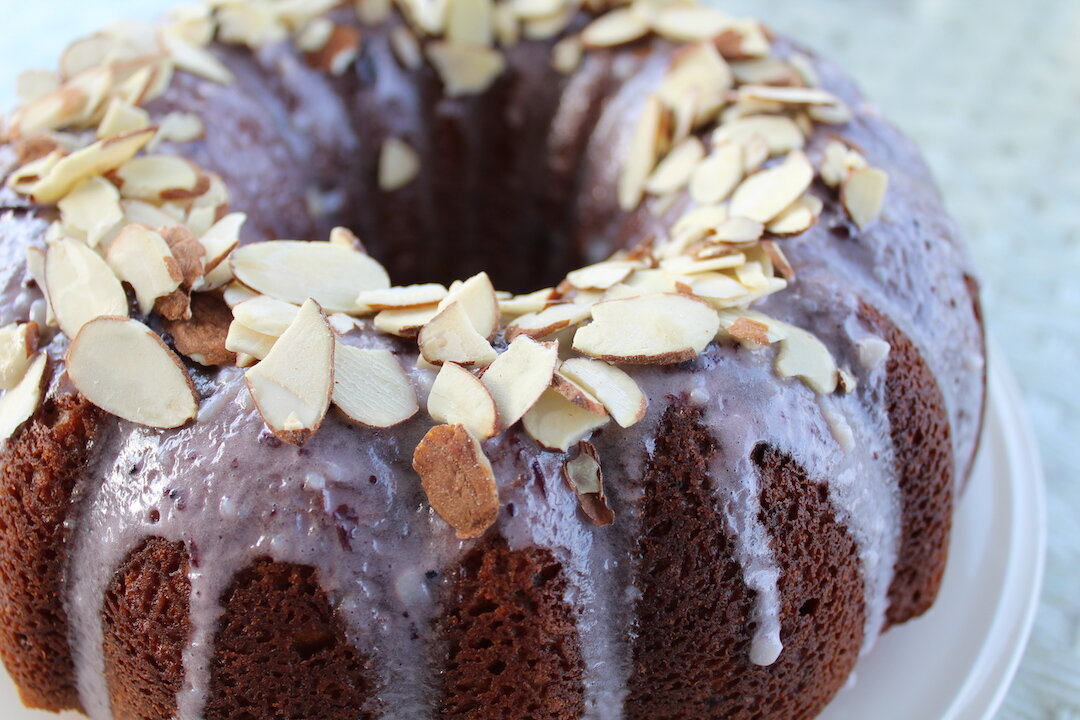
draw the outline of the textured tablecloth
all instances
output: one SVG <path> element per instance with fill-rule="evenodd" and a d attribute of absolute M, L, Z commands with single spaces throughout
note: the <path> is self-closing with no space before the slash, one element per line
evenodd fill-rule
<path fill-rule="evenodd" d="M 1049 492 L 1050 543 L 1046 584 L 1033 637 L 999 720 L 1080 720 L 1080 296 L 1080 87 L 1080 0 L 718 0 L 733 12 L 760 16 L 844 64 L 891 118 L 921 143 L 969 240 L 982 274 L 988 323 L 1020 380 L 1043 453 Z M 170 0 L 0 0 L 0 109 L 13 105 L 15 73 L 26 67 L 51 66 L 67 40 L 119 17 L 153 18 Z"/>

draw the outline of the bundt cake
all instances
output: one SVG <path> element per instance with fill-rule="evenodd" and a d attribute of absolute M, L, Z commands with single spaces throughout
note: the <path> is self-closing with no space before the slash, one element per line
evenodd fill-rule
<path fill-rule="evenodd" d="M 55 71 L 25 72 L 0 156 L 0 573 L 0 653 L 27 706 L 118 719 L 798 720 L 817 716 L 883 630 L 923 613 L 935 600 L 946 559 L 953 505 L 971 467 L 982 419 L 984 350 L 977 289 L 967 256 L 919 154 L 833 66 L 756 22 L 685 2 L 660 0 L 219 0 L 177 11 L 155 28 L 122 23 L 70 45 Z"/>

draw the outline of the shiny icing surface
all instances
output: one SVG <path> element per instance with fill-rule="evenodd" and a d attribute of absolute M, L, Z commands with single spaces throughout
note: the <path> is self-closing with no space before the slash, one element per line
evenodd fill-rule
<path fill-rule="evenodd" d="M 699 359 L 673 367 L 627 367 L 650 401 L 646 419 L 626 431 L 609 426 L 592 438 L 604 467 L 607 493 L 619 519 L 604 529 L 586 523 L 560 474 L 563 455 L 542 450 L 517 427 L 486 443 L 503 506 L 495 529 L 513 548 L 547 547 L 561 564 L 568 581 L 567 601 L 577 617 L 588 720 L 617 720 L 630 676 L 635 605 L 634 552 L 643 473 L 664 411 L 673 400 L 698 405 L 719 446 L 710 469 L 718 507 L 731 531 L 746 585 L 756 593 L 753 662 L 770 665 L 782 651 L 777 565 L 759 514 L 758 476 L 749 455 L 760 442 L 773 445 L 799 462 L 814 482 L 826 483 L 838 519 L 848 527 L 859 547 L 866 597 L 865 649 L 871 647 L 883 625 L 900 530 L 900 501 L 883 400 L 887 345 L 857 318 L 860 299 L 877 307 L 914 341 L 941 385 L 951 425 L 960 482 L 978 432 L 982 352 L 978 326 L 964 308 L 971 306 L 962 277 L 969 263 L 916 151 L 828 64 L 818 63 L 826 86 L 851 104 L 858 118 L 842 132 L 890 175 L 892 186 L 881 221 L 854 237 L 831 229 L 846 223 L 832 196 L 817 227 L 783 245 L 799 274 L 792 288 L 759 304 L 769 315 L 812 330 L 859 382 L 855 393 L 820 397 L 798 381 L 775 377 L 771 350 L 713 344 Z M 412 451 L 430 423 L 419 417 L 389 431 L 359 427 L 334 412 L 304 448 L 282 444 L 266 429 L 236 368 L 195 374 L 203 401 L 197 421 L 177 431 L 153 430 L 114 420 L 96 442 L 93 465 L 77 489 L 74 544 L 65 584 L 80 694 L 90 717 L 105 720 L 111 716 L 103 671 L 101 599 L 116 567 L 150 535 L 186 543 L 191 555 L 191 640 L 184 652 L 186 676 L 179 700 L 180 718 L 196 720 L 206 699 L 221 595 L 237 572 L 259 557 L 313 566 L 356 646 L 372 658 L 389 717 L 430 717 L 439 638 L 431 631 L 445 577 L 469 548 L 428 506 L 411 465 Z M 303 96 L 290 114 L 276 101 L 268 124 L 288 127 L 289 148 L 245 144 L 241 135 L 199 145 L 192 155 L 225 177 L 240 209 L 252 212 L 257 236 L 306 231 L 320 221 L 305 213 L 313 187 L 332 205 L 350 192 L 289 163 L 293 157 L 365 151 L 362 139 L 342 130 L 343 103 L 321 77 L 282 48 L 268 48 L 255 58 L 228 55 L 249 97 L 193 79 L 163 101 L 164 107 L 205 106 L 217 121 L 250 113 L 245 104 L 275 86 Z M 579 213 L 590 240 L 584 251 L 591 261 L 664 226 L 646 207 L 628 215 L 615 209 L 616 178 L 637 107 L 661 78 L 668 59 L 662 47 L 643 58 L 617 52 L 613 59 L 588 59 L 560 96 L 551 128 L 552 144 L 577 131 L 595 72 L 617 84 L 586 146 Z M 0 221 L 0 325 L 43 313 L 41 296 L 26 278 L 22 258 L 28 245 L 42 245 L 45 224 L 1 211 Z M 395 112 L 405 126 L 420 112 L 407 80 L 387 73 L 370 93 L 371 114 Z M 395 350 L 406 367 L 415 367 L 415 351 L 394 340 L 357 330 L 345 342 Z M 423 406 L 434 374 L 416 368 L 410 374 Z M 58 363 L 66 346 L 59 337 L 49 349 Z M 459 103 L 443 100 L 442 113 L 463 112 Z M 813 158 L 825 140 L 819 134 L 809 150 Z M 688 205 L 686 198 L 668 212 L 672 218 Z M 66 389 L 61 375 L 52 392 Z"/>

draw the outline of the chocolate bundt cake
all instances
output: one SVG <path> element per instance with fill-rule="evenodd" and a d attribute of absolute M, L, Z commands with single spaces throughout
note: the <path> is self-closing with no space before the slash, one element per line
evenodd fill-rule
<path fill-rule="evenodd" d="M 797 720 L 816 717 L 882 632 L 928 610 L 942 581 L 954 502 L 970 470 L 982 419 L 984 350 L 978 296 L 967 256 L 920 156 L 836 68 L 755 22 L 684 2 L 587 0 L 217 0 L 177 11 L 156 28 L 123 23 L 70 45 L 56 70 L 24 73 L 0 160 L 0 653 L 27 706 L 120 720 L 141 719 Z"/>

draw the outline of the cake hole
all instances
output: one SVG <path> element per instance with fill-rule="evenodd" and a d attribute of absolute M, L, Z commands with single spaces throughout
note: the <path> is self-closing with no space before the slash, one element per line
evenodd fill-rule
<path fill-rule="evenodd" d="M 803 603 L 799 610 L 799 616 L 806 616 L 813 615 L 818 609 L 820 602 L 816 597 Z"/>
<path fill-rule="evenodd" d="M 324 651 L 333 645 L 334 640 L 332 635 L 328 631 L 319 629 L 310 629 L 293 634 L 292 648 L 302 660 L 307 660 Z"/>

